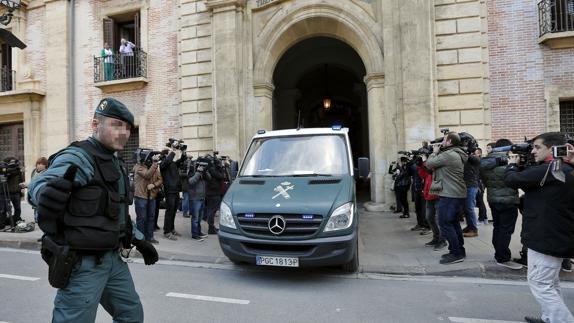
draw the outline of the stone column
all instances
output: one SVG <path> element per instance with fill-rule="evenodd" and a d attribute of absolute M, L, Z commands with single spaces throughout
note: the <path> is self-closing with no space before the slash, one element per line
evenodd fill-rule
<path fill-rule="evenodd" d="M 263 129 L 268 131 L 273 130 L 273 118 L 272 114 L 273 110 L 273 96 L 274 86 L 270 83 L 263 83 L 261 84 L 255 84 L 254 89 L 255 105 L 251 108 L 247 109 L 245 118 L 246 122 L 246 141 L 247 143 L 258 130 Z"/>
<path fill-rule="evenodd" d="M 242 155 L 241 146 L 243 134 L 241 122 L 244 104 L 243 100 L 244 94 L 242 90 L 243 80 L 243 57 L 242 53 L 243 45 L 242 29 L 243 19 L 243 9 L 245 5 L 245 0 L 208 0 L 206 4 L 212 14 L 213 73 L 214 82 L 213 112 L 214 118 L 213 125 L 214 149 L 219 151 L 223 155 L 228 155 L 235 159 Z"/>
<path fill-rule="evenodd" d="M 396 138 L 395 134 L 400 130 L 396 128 L 395 122 L 396 116 L 392 107 L 384 106 L 385 78 L 384 74 L 368 74 L 364 80 L 367 87 L 368 103 L 369 125 L 370 165 L 371 163 L 371 202 L 364 204 L 369 211 L 375 211 L 388 210 L 393 200 L 389 185 L 388 176 L 388 165 L 396 154 L 397 146 Z"/>

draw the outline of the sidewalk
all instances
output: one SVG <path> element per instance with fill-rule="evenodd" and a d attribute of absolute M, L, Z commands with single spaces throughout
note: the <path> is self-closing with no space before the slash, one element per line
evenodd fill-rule
<path fill-rule="evenodd" d="M 360 211 L 360 238 L 359 245 L 361 272 L 407 275 L 423 275 L 456 276 L 511 279 L 526 280 L 526 269 L 515 271 L 496 265 L 493 257 L 494 251 L 491 242 L 492 224 L 479 226 L 479 236 L 474 238 L 464 238 L 467 257 L 464 262 L 450 265 L 442 265 L 438 263 L 440 257 L 447 249 L 436 251 L 423 245 L 431 239 L 431 235 L 421 236 L 418 231 L 413 232 L 409 229 L 415 225 L 414 213 L 410 219 L 400 219 L 398 215 L 387 212 L 368 212 L 361 207 Z M 221 252 L 216 234 L 211 235 L 202 242 L 191 240 L 191 227 L 189 218 L 183 218 L 180 212 L 176 214 L 176 231 L 182 235 L 177 241 L 165 239 L 161 230 L 156 231 L 156 239 L 160 241 L 157 247 L 161 259 L 220 264 L 232 264 Z M 38 250 L 40 245 L 37 241 L 43 233 L 37 228 L 31 233 L 0 233 L 0 247 L 32 249 Z M 521 224 L 520 217 L 510 246 L 514 257 L 519 257 L 518 252 L 521 248 L 519 235 Z M 32 208 L 23 201 L 22 206 L 22 217 L 27 221 L 33 221 Z M 561 279 L 565 281 L 574 281 L 574 273 L 561 272 Z M 160 213 L 159 225 L 163 228 L 163 209 Z M 208 232 L 205 226 L 203 232 Z"/>

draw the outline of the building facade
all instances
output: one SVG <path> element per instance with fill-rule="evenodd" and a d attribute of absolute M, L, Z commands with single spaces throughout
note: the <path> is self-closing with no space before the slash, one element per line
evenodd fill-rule
<path fill-rule="evenodd" d="M 527 0 L 514 1 L 454 0 L 90 0 L 84 1 L 26 0 L 9 28 L 29 46 L 25 50 L 7 49 L 11 56 L 9 69 L 15 73 L 13 88 L 0 93 L 0 137 L 6 128 L 22 138 L 22 152 L 27 166 L 31 166 L 37 157 L 53 153 L 71 141 L 88 136 L 90 118 L 98 101 L 105 96 L 113 96 L 124 102 L 135 114 L 137 127 L 124 158 L 137 146 L 159 148 L 171 137 L 183 138 L 194 155 L 215 151 L 239 160 L 256 130 L 341 125 L 349 127 L 354 157 L 369 157 L 372 171 L 370 193 L 373 208 L 387 208 L 392 202 L 387 171 L 389 163 L 397 158 L 397 150 L 419 148 L 421 141 L 437 138 L 442 128 L 472 133 L 482 144 L 504 135 L 514 138 L 520 137 L 522 111 L 534 111 L 539 118 L 527 134 L 559 129 L 562 103 L 572 88 L 572 49 L 552 49 L 539 35 L 538 6 Z M 511 101 L 506 93 L 513 90 L 526 92 L 534 98 Z M 122 37 L 133 43 L 132 53 L 119 53 Z M 519 23 L 530 32 L 517 37 L 513 27 Z M 517 71 L 523 62 L 527 65 L 523 78 L 513 78 Z M 570 30 L 567 23 L 559 26 L 568 34 Z M 559 45 L 568 47 L 568 41 L 558 39 Z M 571 68 L 554 68 L 554 64 L 564 64 Z M 108 43 L 111 57 L 104 50 L 104 43 Z M 556 35 L 556 28 L 551 27 L 547 34 Z M 544 0 L 552 2 L 565 1 L 567 10 L 569 0 Z"/>

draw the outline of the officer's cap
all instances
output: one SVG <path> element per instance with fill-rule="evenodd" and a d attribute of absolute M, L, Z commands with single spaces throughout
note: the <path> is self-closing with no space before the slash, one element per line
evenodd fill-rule
<path fill-rule="evenodd" d="M 117 100 L 112 98 L 103 98 L 95 109 L 95 115 L 100 115 L 124 121 L 130 124 L 133 129 L 134 127 L 134 117 L 133 115 L 124 104 Z"/>

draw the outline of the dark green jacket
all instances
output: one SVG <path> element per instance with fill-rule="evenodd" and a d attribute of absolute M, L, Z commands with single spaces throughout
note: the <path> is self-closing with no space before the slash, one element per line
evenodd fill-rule
<path fill-rule="evenodd" d="M 506 168 L 507 155 L 503 152 L 499 152 L 497 153 L 491 153 L 486 157 L 481 160 L 480 169 L 480 174 L 484 184 L 487 189 L 487 199 L 489 203 L 497 203 L 518 205 L 519 203 L 518 190 L 508 187 L 504 182 L 504 176 Z"/>

